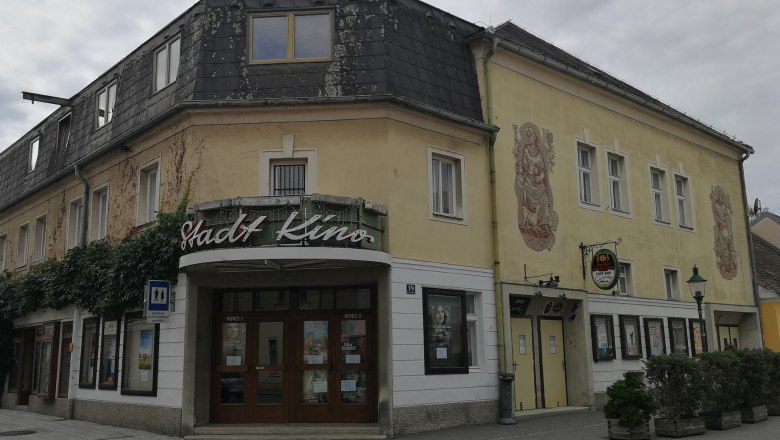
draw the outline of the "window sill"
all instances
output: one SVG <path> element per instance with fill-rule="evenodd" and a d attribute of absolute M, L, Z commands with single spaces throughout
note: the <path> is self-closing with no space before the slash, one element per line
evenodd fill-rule
<path fill-rule="evenodd" d="M 584 202 L 581 199 L 577 202 L 579 203 L 579 207 L 582 208 L 591 210 L 599 212 L 603 212 L 603 209 L 601 205 L 592 203 Z"/>
<path fill-rule="evenodd" d="M 141 391 L 127 390 L 123 389 L 121 392 L 122 396 L 123 395 L 148 396 L 155 397 L 157 396 L 157 391 Z"/>
<path fill-rule="evenodd" d="M 659 220 L 655 218 L 653 218 L 653 223 L 657 225 L 671 228 L 672 226 L 672 224 L 668 221 L 663 220 Z"/>
<path fill-rule="evenodd" d="M 465 218 L 455 215 L 450 215 L 431 212 L 429 218 L 429 219 L 437 221 L 441 221 L 443 222 L 463 225 L 467 225 Z"/>
<path fill-rule="evenodd" d="M 155 90 L 154 89 L 154 84 L 152 84 L 153 86 L 153 92 L 151 96 L 149 97 L 153 97 L 163 91 L 169 88 L 174 84 L 176 83 L 176 80 L 175 80 L 170 83 L 167 84 L 163 87 L 159 89 Z M 105 124 L 108 125 L 108 124 L 109 123 Z"/>
<path fill-rule="evenodd" d="M 333 61 L 333 56 L 327 57 L 300 58 L 284 59 L 262 60 L 248 60 L 246 63 L 247 66 L 258 66 L 279 64 L 296 63 L 316 63 L 329 62 Z"/>
<path fill-rule="evenodd" d="M 695 232 L 693 227 L 691 227 L 683 225 L 678 225 L 679 229 L 683 231 L 693 233 Z"/>

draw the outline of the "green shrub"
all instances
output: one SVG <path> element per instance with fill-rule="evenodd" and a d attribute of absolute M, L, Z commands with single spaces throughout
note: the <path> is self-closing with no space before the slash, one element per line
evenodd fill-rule
<path fill-rule="evenodd" d="M 679 353 L 673 353 L 669 355 L 655 355 L 645 362 L 646 377 L 656 409 L 656 414 L 663 419 L 672 420 L 677 420 L 696 417 L 700 414 L 704 390 L 704 382 L 698 362 L 694 359 Z"/>
<path fill-rule="evenodd" d="M 740 360 L 740 366 L 739 373 L 741 378 L 739 391 L 737 400 L 741 408 L 750 408 L 766 404 L 769 399 L 769 389 L 771 385 L 770 372 L 770 364 L 763 350 L 751 349 L 743 349 L 735 351 Z"/>
<path fill-rule="evenodd" d="M 641 426 L 648 422 L 653 410 L 653 402 L 652 397 L 642 381 L 642 372 L 628 372 L 624 373 L 624 379 L 617 381 L 606 389 L 609 399 L 604 409 L 604 413 L 607 418 L 618 419 L 620 426 L 628 428 L 633 428 Z"/>
<path fill-rule="evenodd" d="M 774 404 L 780 404 L 780 353 L 779 353 L 766 349 L 764 352 L 768 362 L 770 365 L 770 385 L 768 390 L 767 403 Z"/>
<path fill-rule="evenodd" d="M 722 352 L 705 352 L 700 355 L 700 365 L 705 384 L 704 413 L 715 415 L 722 413 L 736 410 L 740 407 L 739 398 L 741 386 L 740 367 L 740 360 L 735 352 L 730 350 Z"/>

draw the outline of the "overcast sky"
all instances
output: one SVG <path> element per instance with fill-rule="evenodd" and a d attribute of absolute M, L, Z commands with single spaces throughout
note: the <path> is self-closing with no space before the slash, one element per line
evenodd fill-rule
<path fill-rule="evenodd" d="M 780 213 L 780 148 L 772 130 L 780 125 L 780 10 L 776 0 L 652 0 L 429 0 L 431 4 L 480 25 L 496 25 L 509 20 L 674 107 L 753 146 L 757 153 L 746 162 L 748 199 L 760 198 L 764 206 Z M 21 90 L 63 97 L 71 97 L 195 2 L 191 0 L 1 0 L 0 51 L 0 150 L 5 149 L 54 110 L 54 106 L 38 103 L 34 105 L 21 99 Z M 737 195 L 732 195 L 732 203 L 738 203 Z"/>

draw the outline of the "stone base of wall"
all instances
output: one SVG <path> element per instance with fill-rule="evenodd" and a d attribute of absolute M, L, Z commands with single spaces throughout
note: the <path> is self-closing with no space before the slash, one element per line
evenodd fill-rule
<path fill-rule="evenodd" d="M 181 408 L 176 408 L 100 401 L 76 400 L 74 414 L 75 419 L 104 424 L 148 431 L 173 436 L 180 436 L 181 424 Z"/>
<path fill-rule="evenodd" d="M 393 436 L 399 436 L 419 432 L 429 431 L 459 426 L 487 423 L 496 423 L 499 413 L 499 405 L 497 401 L 484 401 L 415 406 L 407 407 L 393 407 Z"/>
<path fill-rule="evenodd" d="M 601 393 L 595 393 L 594 396 L 594 404 L 595 408 L 599 409 L 603 409 L 603 408 L 606 404 L 608 400 L 608 397 L 605 391 Z"/>
<path fill-rule="evenodd" d="M 54 399 L 44 399 L 33 395 L 29 396 L 29 404 L 24 406 L 17 406 L 17 394 L 13 393 L 4 393 L 0 399 L 0 407 L 3 408 L 17 410 L 26 410 L 37 413 L 58 417 L 65 418 L 67 410 L 67 399 L 62 398 Z"/>

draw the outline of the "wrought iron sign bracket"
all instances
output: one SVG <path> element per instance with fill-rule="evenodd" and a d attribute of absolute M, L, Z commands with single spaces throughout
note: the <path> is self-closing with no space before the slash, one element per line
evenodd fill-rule
<path fill-rule="evenodd" d="M 587 274 L 586 264 L 588 256 L 593 253 L 593 250 L 610 244 L 614 246 L 615 254 L 617 256 L 617 246 L 622 243 L 622 238 L 618 236 L 617 240 L 612 240 L 598 243 L 588 244 L 580 243 L 579 248 L 581 252 L 582 274 L 584 281 L 586 278 L 586 272 Z"/>

